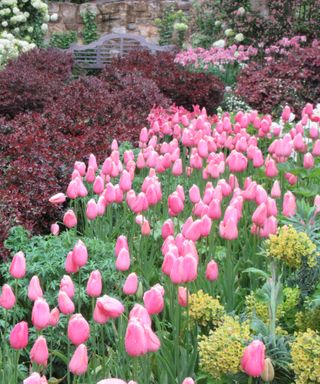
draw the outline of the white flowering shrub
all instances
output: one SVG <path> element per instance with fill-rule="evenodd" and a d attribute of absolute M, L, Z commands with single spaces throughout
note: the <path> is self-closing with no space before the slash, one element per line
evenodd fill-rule
<path fill-rule="evenodd" d="M 5 31 L 0 34 L 0 70 L 7 62 L 7 61 L 18 56 L 21 52 L 25 52 L 37 46 L 33 43 L 30 43 L 24 40 L 18 39 L 12 34 Z"/>
<path fill-rule="evenodd" d="M 49 21 L 50 17 L 48 13 L 48 5 L 41 0 L 0 0 L 0 33 L 6 31 L 14 35 L 17 39 L 24 40 L 30 43 L 35 43 L 40 46 L 44 35 L 47 31 L 48 27 L 47 22 Z"/>

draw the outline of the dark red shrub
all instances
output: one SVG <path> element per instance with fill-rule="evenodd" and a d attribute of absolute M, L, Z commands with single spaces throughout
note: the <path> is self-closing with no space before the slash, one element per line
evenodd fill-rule
<path fill-rule="evenodd" d="M 115 68 L 124 73 L 131 73 L 135 71 L 139 72 L 144 77 L 153 80 L 157 85 L 162 93 L 176 104 L 192 111 L 192 105 L 199 105 L 206 108 L 209 113 L 213 113 L 222 101 L 224 88 L 223 83 L 215 76 L 202 73 L 193 73 L 186 70 L 174 63 L 175 54 L 170 52 L 159 52 L 156 54 L 152 54 L 146 51 L 133 51 L 125 57 L 116 59 L 111 65 L 106 67 L 100 76 L 111 83 L 114 81 L 113 73 Z"/>
<path fill-rule="evenodd" d="M 34 233 L 48 232 L 50 224 L 59 216 L 57 211 L 48 201 L 50 196 L 59 191 L 65 191 L 75 160 L 87 160 L 91 152 L 95 153 L 100 161 L 104 160 L 113 139 L 134 141 L 138 139 L 141 128 L 147 124 L 147 116 L 154 105 L 166 107 L 170 104 L 152 80 L 142 78 L 137 74 L 126 75 L 115 73 L 117 80 L 117 87 L 95 77 L 84 77 L 62 86 L 55 101 L 45 107 L 44 113 L 20 114 L 12 120 L 0 119 L 0 217 L 3 218 L 0 223 L 0 247 L 11 225 L 22 224 Z"/>
<path fill-rule="evenodd" d="M 247 102 L 251 107 L 255 108 L 264 113 L 276 112 L 287 103 L 297 111 L 301 109 L 307 102 L 316 103 L 320 101 L 320 45 L 314 44 L 313 47 L 295 49 L 289 52 L 285 57 L 262 64 L 252 63 L 241 72 L 238 78 L 237 94 Z"/>
<path fill-rule="evenodd" d="M 21 112 L 28 111 L 42 111 L 43 107 L 54 100 L 62 85 L 71 78 L 72 63 L 72 59 L 70 55 L 58 50 L 52 49 L 45 50 L 43 49 L 34 49 L 21 55 L 16 59 L 9 62 L 4 70 L 0 71 L 0 116 L 13 117 Z"/>

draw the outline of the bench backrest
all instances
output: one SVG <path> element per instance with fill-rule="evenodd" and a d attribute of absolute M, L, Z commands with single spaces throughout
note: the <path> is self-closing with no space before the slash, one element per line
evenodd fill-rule
<path fill-rule="evenodd" d="M 147 42 L 143 37 L 130 34 L 109 34 L 103 36 L 98 40 L 86 45 L 72 44 L 68 51 L 72 53 L 76 64 L 82 68 L 89 69 L 100 69 L 111 62 L 113 58 L 124 55 L 130 52 L 131 50 L 139 48 L 145 48 L 152 52 L 173 50 L 173 46 L 161 46 Z"/>

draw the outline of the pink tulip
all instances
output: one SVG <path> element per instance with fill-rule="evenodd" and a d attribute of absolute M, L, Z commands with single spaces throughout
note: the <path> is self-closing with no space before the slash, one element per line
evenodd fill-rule
<path fill-rule="evenodd" d="M 73 258 L 73 251 L 70 251 L 67 255 L 65 265 L 65 269 L 67 273 L 74 273 L 78 272 L 79 268 L 79 267 L 75 262 Z"/>
<path fill-rule="evenodd" d="M 228 219 L 225 223 L 225 221 L 220 222 L 219 227 L 219 232 L 221 237 L 227 240 L 233 240 L 238 238 L 238 231 L 237 224 L 236 220 L 231 218 L 232 219 Z"/>
<path fill-rule="evenodd" d="M 41 377 L 39 373 L 35 372 L 34 372 L 27 378 L 23 381 L 23 384 L 48 384 L 46 377 L 44 376 Z"/>
<path fill-rule="evenodd" d="M 96 202 L 94 199 L 90 199 L 87 204 L 86 211 L 86 216 L 88 220 L 95 220 L 95 219 L 98 215 L 98 207 Z"/>
<path fill-rule="evenodd" d="M 73 282 L 69 275 L 64 275 L 60 283 L 60 291 L 62 291 L 66 292 L 69 297 L 72 299 L 75 293 L 74 283 Z"/>
<path fill-rule="evenodd" d="M 20 252 L 16 253 L 13 258 L 9 269 L 11 276 L 17 279 L 23 278 L 25 276 L 26 272 L 26 262 L 24 254 L 21 250 Z"/>
<path fill-rule="evenodd" d="M 33 346 L 30 351 L 30 360 L 38 365 L 47 366 L 48 356 L 49 358 L 49 353 L 46 340 L 43 336 L 39 336 L 35 342 Z"/>
<path fill-rule="evenodd" d="M 134 295 L 136 292 L 138 288 L 138 278 L 136 274 L 137 273 L 133 273 L 129 274 L 124 284 L 123 289 L 124 294 L 129 295 Z"/>
<path fill-rule="evenodd" d="M 63 193 L 58 193 L 50 197 L 49 202 L 53 204 L 60 204 L 65 202 L 66 200 L 66 195 Z"/>
<path fill-rule="evenodd" d="M 140 304 L 135 304 L 129 314 L 129 321 L 134 319 L 136 320 L 143 325 L 151 326 L 152 320 L 151 322 L 151 318 L 148 312 L 145 307 L 144 307 Z"/>
<path fill-rule="evenodd" d="M 10 345 L 12 348 L 17 350 L 26 348 L 26 347 L 28 343 L 28 339 L 29 335 L 28 326 L 27 322 L 23 321 L 15 325 L 11 332 L 10 333 L 9 342 L 10 340 Z"/>
<path fill-rule="evenodd" d="M 57 236 L 59 233 L 60 232 L 60 228 L 58 224 L 57 223 L 53 223 L 50 227 L 50 232 L 55 236 Z"/>
<path fill-rule="evenodd" d="M 66 227 L 71 228 L 77 225 L 77 219 L 73 210 L 69 209 L 64 215 L 63 220 L 63 222 Z"/>
<path fill-rule="evenodd" d="M 211 260 L 207 265 L 206 270 L 206 274 L 205 272 L 206 279 L 210 281 L 214 281 L 218 279 L 218 264 L 213 260 Z"/>
<path fill-rule="evenodd" d="M 88 359 L 87 348 L 84 344 L 80 344 L 76 349 L 69 363 L 69 369 L 74 375 L 78 375 L 79 376 L 85 374 L 88 368 Z"/>
<path fill-rule="evenodd" d="M 78 345 L 86 342 L 90 336 L 90 327 L 88 323 L 84 317 L 80 314 L 74 314 L 70 319 L 68 323 L 68 327 L 67 334 L 69 339 L 74 345 Z"/>
<path fill-rule="evenodd" d="M 161 345 L 160 341 L 156 334 L 152 331 L 151 327 L 145 325 L 144 327 L 146 339 L 147 339 L 147 348 L 148 352 L 154 352 L 158 351 Z"/>
<path fill-rule="evenodd" d="M 320 155 L 320 139 L 319 139 L 315 141 L 313 146 L 312 155 L 316 157 L 319 157 Z"/>
<path fill-rule="evenodd" d="M 187 288 L 183 287 L 178 287 L 178 302 L 180 306 L 185 307 L 188 305 L 188 292 Z"/>
<path fill-rule="evenodd" d="M 98 297 L 101 295 L 102 289 L 102 277 L 100 271 L 96 270 L 94 271 L 92 271 L 89 278 L 86 289 L 88 296 L 93 297 Z"/>
<path fill-rule="evenodd" d="M 122 248 L 129 250 L 127 238 L 123 235 L 120 235 L 117 239 L 115 249 L 115 255 L 117 258 Z"/>
<path fill-rule="evenodd" d="M 43 296 L 43 293 L 41 288 L 40 283 L 38 276 L 37 277 L 36 275 L 32 277 L 29 283 L 28 290 L 28 297 L 31 301 L 35 301 L 38 298 Z"/>
<path fill-rule="evenodd" d="M 280 184 L 278 180 L 275 180 L 275 181 L 271 190 L 271 197 L 276 198 L 280 198 L 281 196 L 281 191 Z"/>
<path fill-rule="evenodd" d="M 311 153 L 307 152 L 309 153 L 304 154 L 303 164 L 304 168 L 309 169 L 314 167 L 314 159 Z"/>
<path fill-rule="evenodd" d="M 190 201 L 194 204 L 199 202 L 201 197 L 200 195 L 200 191 L 198 186 L 194 184 L 193 184 L 189 191 L 189 195 Z"/>
<path fill-rule="evenodd" d="M 76 199 L 78 196 L 78 192 L 79 188 L 78 187 L 78 183 L 76 179 L 73 180 L 72 179 L 68 185 L 66 193 L 69 198 L 72 199 Z"/>
<path fill-rule="evenodd" d="M 118 300 L 106 295 L 103 296 L 99 298 L 98 297 L 96 304 L 94 312 L 94 320 L 98 323 L 103 324 L 109 320 L 111 318 L 116 318 L 120 316 L 124 312 L 124 308 L 123 304 L 119 301 Z"/>
<path fill-rule="evenodd" d="M 80 176 L 84 176 L 86 172 L 86 166 L 84 162 L 76 161 L 74 165 L 74 169 L 79 171 Z"/>
<path fill-rule="evenodd" d="M 284 216 L 289 217 L 294 216 L 296 212 L 296 200 L 294 195 L 289 191 L 288 191 L 284 194 L 283 207 L 283 212 L 282 212 Z"/>
<path fill-rule="evenodd" d="M 164 302 L 163 295 L 160 290 L 155 287 L 152 287 L 152 288 L 144 293 L 143 299 L 145 307 L 150 315 L 159 313 L 163 310 L 164 306 Z"/>
<path fill-rule="evenodd" d="M 116 269 L 121 271 L 125 271 L 129 269 L 130 267 L 130 256 L 129 252 L 126 248 L 122 248 L 120 251 L 116 260 Z"/>
<path fill-rule="evenodd" d="M 40 297 L 35 300 L 32 311 L 32 322 L 34 326 L 37 330 L 41 330 L 45 328 L 49 325 L 50 315 L 50 309 L 48 304 L 44 298 Z"/>
<path fill-rule="evenodd" d="M 61 312 L 66 315 L 71 314 L 74 312 L 75 308 L 74 304 L 72 300 L 67 294 L 67 293 L 63 291 L 59 291 L 58 298 L 58 305 Z"/>
<path fill-rule="evenodd" d="M 125 336 L 125 348 L 128 355 L 133 356 L 142 356 L 148 352 L 148 343 L 144 327 L 140 322 L 135 319 L 133 319 L 128 322 L 128 324 Z"/>
<path fill-rule="evenodd" d="M 104 181 L 102 177 L 101 176 L 97 176 L 95 179 L 93 186 L 93 192 L 99 195 L 103 192 L 104 188 Z"/>
<path fill-rule="evenodd" d="M 189 377 L 185 379 L 184 380 L 182 383 L 183 384 L 195 384 L 194 380 L 191 378 Z"/>
<path fill-rule="evenodd" d="M 94 171 L 93 167 L 89 166 L 87 170 L 85 178 L 88 183 L 92 184 L 94 182 L 95 178 L 95 169 Z"/>
<path fill-rule="evenodd" d="M 266 168 L 265 172 L 267 177 L 274 177 L 278 175 L 278 170 L 276 164 L 276 162 L 272 159 L 267 159 L 266 162 Z"/>
<path fill-rule="evenodd" d="M 84 266 L 87 262 L 88 258 L 88 252 L 86 247 L 84 243 L 80 240 L 78 240 L 74 247 L 73 252 L 72 258 L 74 263 L 78 266 L 80 267 Z"/>
<path fill-rule="evenodd" d="M 114 378 L 109 378 L 111 379 L 107 379 L 99 381 L 97 384 L 127 384 L 126 382 L 120 379 Z"/>
<path fill-rule="evenodd" d="M 201 222 L 201 235 L 202 237 L 206 237 L 209 236 L 210 232 L 211 232 L 212 222 L 211 218 L 206 214 L 205 213 L 202 217 Z"/>
<path fill-rule="evenodd" d="M 288 122 L 291 114 L 291 110 L 289 106 L 285 106 L 285 108 L 284 108 L 281 116 L 283 121 L 286 122 Z"/>
<path fill-rule="evenodd" d="M 263 224 L 265 221 L 267 217 L 267 206 L 265 203 L 261 203 L 256 209 L 253 214 L 252 217 L 252 219 L 253 223 L 260 227 L 264 225 Z"/>
<path fill-rule="evenodd" d="M 8 310 L 13 308 L 15 304 L 16 300 L 15 296 L 11 288 L 8 284 L 4 284 L 2 288 L 2 292 L 0 296 L 0 306 Z"/>
<path fill-rule="evenodd" d="M 58 308 L 53 308 L 50 313 L 49 324 L 50 326 L 54 327 L 58 324 L 60 315 L 60 312 Z"/>
<path fill-rule="evenodd" d="M 176 160 L 175 161 L 173 164 L 172 169 L 172 173 L 174 176 L 178 176 L 182 175 L 183 171 L 183 166 L 182 161 L 180 158 Z"/>
<path fill-rule="evenodd" d="M 244 372 L 249 376 L 256 377 L 260 376 L 264 369 L 265 351 L 265 345 L 259 340 L 253 340 L 245 349 L 241 361 L 241 366 Z"/>
<path fill-rule="evenodd" d="M 151 232 L 151 227 L 150 229 L 149 221 L 146 219 L 144 219 L 141 226 L 141 234 L 145 236 L 149 236 Z"/>
<path fill-rule="evenodd" d="M 124 170 L 120 176 L 119 185 L 123 192 L 127 192 L 131 189 L 132 183 L 132 181 L 130 175 L 128 171 Z"/>
<path fill-rule="evenodd" d="M 162 238 L 165 239 L 169 236 L 172 235 L 174 235 L 174 224 L 172 220 L 170 219 L 168 219 L 163 223 L 162 228 Z"/>

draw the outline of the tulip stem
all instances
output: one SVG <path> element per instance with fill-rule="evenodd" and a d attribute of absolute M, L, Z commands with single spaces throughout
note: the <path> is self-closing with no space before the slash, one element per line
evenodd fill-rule
<path fill-rule="evenodd" d="M 81 269 L 80 267 L 78 274 L 78 313 L 81 313 Z"/>
<path fill-rule="evenodd" d="M 71 379 L 70 376 L 70 372 L 69 365 L 68 363 L 67 370 L 67 384 L 70 384 L 71 381 L 69 380 Z M 70 341 L 68 337 L 67 351 L 67 355 L 70 360 Z"/>
<path fill-rule="evenodd" d="M 174 342 L 175 356 L 175 362 L 176 372 L 176 376 L 178 376 L 180 372 L 179 363 L 179 335 L 180 311 L 180 307 L 178 304 L 177 306 L 178 298 L 177 296 L 175 304 L 172 309 L 174 311 L 175 317 L 175 338 Z M 173 293 L 178 292 L 177 290 L 173 289 Z M 172 287 L 175 288 L 175 287 L 176 286 Z"/>
<path fill-rule="evenodd" d="M 253 377 L 251 376 L 249 376 L 248 380 L 248 384 L 252 384 L 253 382 Z"/>

